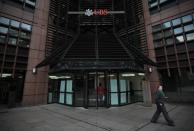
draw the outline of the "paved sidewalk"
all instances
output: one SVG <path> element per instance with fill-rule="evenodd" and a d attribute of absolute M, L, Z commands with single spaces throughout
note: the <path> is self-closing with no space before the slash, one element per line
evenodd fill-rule
<path fill-rule="evenodd" d="M 98 108 L 100 109 L 92 108 L 86 109 L 79 107 L 69 107 L 57 104 L 52 104 L 39 106 L 18 108 L 10 109 L 6 111 L 0 112 L 0 131 L 193 131 L 194 127 L 194 106 L 184 105 L 177 105 L 167 104 L 167 110 L 171 112 L 169 113 L 171 117 L 175 122 L 176 126 L 172 127 L 168 126 L 162 116 L 157 124 L 150 123 L 150 119 L 155 111 L 155 105 L 152 107 L 143 107 L 140 102 L 135 104 L 127 105 L 128 106 L 105 108 Z"/>

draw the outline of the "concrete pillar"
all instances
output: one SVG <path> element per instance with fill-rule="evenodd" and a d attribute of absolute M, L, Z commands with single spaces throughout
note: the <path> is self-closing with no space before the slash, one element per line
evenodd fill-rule
<path fill-rule="evenodd" d="M 145 80 L 143 80 L 142 83 L 143 94 L 143 98 L 144 106 L 152 106 L 152 99 L 151 94 L 150 85 L 149 81 Z"/>

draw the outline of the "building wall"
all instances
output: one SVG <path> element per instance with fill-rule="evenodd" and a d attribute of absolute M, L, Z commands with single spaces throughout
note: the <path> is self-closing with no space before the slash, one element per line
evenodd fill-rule
<path fill-rule="evenodd" d="M 40 68 L 38 69 L 36 74 L 32 74 L 32 69 L 45 58 L 45 46 L 46 42 L 47 26 L 48 16 L 49 4 L 49 0 L 38 0 L 36 3 L 36 9 L 34 13 L 33 24 L 32 34 L 31 41 L 28 64 L 25 82 L 24 87 L 23 100 L 22 104 L 25 105 L 31 105 L 46 104 L 47 102 L 48 81 L 48 71 L 47 67 Z"/>
<path fill-rule="evenodd" d="M 173 97 L 173 101 L 193 101 L 194 99 L 190 94 L 194 91 L 191 88 L 192 83 L 194 82 L 192 77 L 190 80 L 190 78 L 193 72 L 194 67 L 193 62 L 193 41 L 186 41 L 186 33 L 182 34 L 185 42 L 181 43 L 177 43 L 175 38 L 180 35 L 174 35 L 172 36 L 174 40 L 174 41 L 172 45 L 167 45 L 166 38 L 161 38 L 163 39 L 162 41 L 163 45 L 160 49 L 154 47 L 154 39 L 153 34 L 152 27 L 159 24 L 170 21 L 176 18 L 179 18 L 186 15 L 194 13 L 194 1 L 192 0 L 177 0 L 173 2 L 171 1 L 164 6 L 160 8 L 160 7 L 155 11 L 150 13 L 149 7 L 148 5 L 148 1 L 144 1 L 144 13 L 146 25 L 148 46 L 150 58 L 154 60 L 158 63 L 159 68 L 155 68 L 160 72 L 158 75 L 160 80 L 164 85 L 166 89 L 166 90 L 170 91 L 175 92 L 174 94 L 170 93 L 170 98 L 171 96 Z M 154 69 L 154 72 L 151 74 L 150 81 L 155 81 L 156 78 L 154 74 L 156 73 Z M 177 27 L 171 27 L 172 32 L 174 33 L 174 29 Z M 162 54 L 157 51 L 161 49 L 162 49 L 163 48 Z M 184 60 L 183 61 L 182 55 L 184 52 L 185 56 Z M 161 57 L 165 57 L 164 58 L 163 60 L 158 59 Z M 183 27 L 188 24 L 185 24 L 181 25 Z M 190 22 L 191 25 L 194 22 Z M 162 64 L 162 61 L 164 61 L 164 64 Z M 191 33 L 194 31 L 190 31 Z M 194 21 L 194 16 L 193 19 Z M 182 62 L 184 61 L 185 63 Z M 164 31 L 163 34 L 164 35 Z"/>
<path fill-rule="evenodd" d="M 37 0 L 35 8 L 31 8 L 25 7 L 20 3 L 15 2 L 11 1 L 0 1 L 0 16 L 15 20 L 32 25 L 32 29 L 30 45 L 29 49 L 28 62 L 25 76 L 23 94 L 22 105 L 25 106 L 31 105 L 46 104 L 47 102 L 48 75 L 48 71 L 47 67 L 39 68 L 36 74 L 32 74 L 32 69 L 40 62 L 45 58 L 45 46 L 46 42 L 47 26 L 48 16 L 49 4 L 49 0 Z"/>

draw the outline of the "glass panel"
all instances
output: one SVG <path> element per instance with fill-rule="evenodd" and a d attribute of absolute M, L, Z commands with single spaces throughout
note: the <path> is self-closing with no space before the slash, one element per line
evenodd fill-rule
<path fill-rule="evenodd" d="M 155 2 L 150 4 L 150 8 L 155 7 L 158 5 L 158 1 Z"/>
<path fill-rule="evenodd" d="M 18 28 L 19 28 L 20 22 L 13 20 L 11 20 L 11 26 Z"/>
<path fill-rule="evenodd" d="M 30 5 L 35 6 L 35 4 L 36 0 L 26 0 L 26 3 Z"/>
<path fill-rule="evenodd" d="M 183 33 L 183 31 L 182 27 L 178 27 L 180 28 L 175 28 L 174 31 L 175 36 L 177 34 Z"/>
<path fill-rule="evenodd" d="M 171 23 L 170 22 L 166 22 L 162 24 L 163 29 L 171 27 Z"/>
<path fill-rule="evenodd" d="M 2 17 L 0 17 L 0 23 L 7 25 L 9 25 L 9 19 Z"/>
<path fill-rule="evenodd" d="M 64 93 L 60 93 L 59 99 L 59 103 L 64 103 Z"/>
<path fill-rule="evenodd" d="M 161 29 L 161 25 L 155 25 L 157 26 L 153 26 L 152 29 L 153 32 L 160 31 Z"/>
<path fill-rule="evenodd" d="M 169 45 L 173 44 L 173 38 L 170 38 L 166 39 L 166 44 Z"/>
<path fill-rule="evenodd" d="M 160 0 L 160 4 L 167 2 L 169 0 Z"/>
<path fill-rule="evenodd" d="M 117 92 L 118 91 L 117 88 L 117 79 L 114 79 L 110 80 L 111 93 L 112 92 Z"/>
<path fill-rule="evenodd" d="M 186 34 L 187 41 L 194 40 L 194 33 L 189 33 L 191 34 Z"/>
<path fill-rule="evenodd" d="M 8 34 L 6 33 L 8 33 L 8 28 L 4 27 L 0 27 L 0 33 Z"/>
<path fill-rule="evenodd" d="M 9 31 L 10 35 L 14 36 L 18 36 L 18 30 L 13 29 L 9 29 Z"/>
<path fill-rule="evenodd" d="M 72 94 L 67 93 L 66 96 L 66 104 L 71 105 L 72 105 Z"/>
<path fill-rule="evenodd" d="M 182 17 L 182 22 L 185 23 L 191 21 L 192 21 L 192 16 L 191 15 L 187 15 L 187 16 Z"/>
<path fill-rule="evenodd" d="M 17 39 L 15 38 L 9 38 L 9 39 L 8 43 L 14 45 L 16 45 L 17 41 Z"/>
<path fill-rule="evenodd" d="M 0 35 L 0 43 L 5 43 L 6 38 L 5 40 L 6 37 L 4 35 Z"/>
<path fill-rule="evenodd" d="M 30 33 L 22 31 L 21 30 L 20 35 L 23 39 L 24 38 L 30 39 Z"/>
<path fill-rule="evenodd" d="M 30 41 L 28 40 L 19 39 L 18 45 L 26 47 L 30 47 L 29 46 Z"/>
<path fill-rule="evenodd" d="M 159 41 L 154 41 L 154 45 L 155 47 L 159 47 L 163 46 L 163 41 L 161 40 Z"/>
<path fill-rule="evenodd" d="M 66 92 L 73 92 L 72 89 L 72 80 L 67 80 Z"/>
<path fill-rule="evenodd" d="M 60 84 L 60 92 L 64 92 L 65 90 L 65 81 L 63 79 Z"/>
<path fill-rule="evenodd" d="M 120 80 L 120 92 L 123 92 L 127 90 L 127 80 Z"/>
<path fill-rule="evenodd" d="M 21 24 L 21 28 L 25 30 L 31 31 L 31 25 L 26 24 L 22 23 Z"/>
<path fill-rule="evenodd" d="M 111 105 L 118 105 L 118 93 L 111 93 Z"/>
<path fill-rule="evenodd" d="M 189 31 L 194 30 L 194 25 L 192 24 L 184 26 L 184 30 L 185 32 Z"/>
<path fill-rule="evenodd" d="M 164 32 L 164 36 L 167 37 L 172 35 L 172 33 L 173 35 L 172 30 L 165 30 Z"/>
<path fill-rule="evenodd" d="M 179 18 L 177 19 L 172 20 L 173 27 L 174 26 L 182 24 L 181 23 L 181 19 Z"/>
<path fill-rule="evenodd" d="M 184 42 L 184 38 L 181 34 L 181 36 L 177 36 L 176 39 L 176 43 L 180 43 Z"/>
<path fill-rule="evenodd" d="M 126 94 L 127 96 L 127 93 L 121 93 L 120 95 L 121 99 L 121 103 L 124 103 L 122 104 L 126 103 L 127 98 Z"/>
<path fill-rule="evenodd" d="M 162 38 L 162 33 L 160 32 L 158 33 L 154 33 L 153 36 L 154 40 Z"/>
<path fill-rule="evenodd" d="M 48 96 L 48 103 L 52 103 L 52 93 L 49 93 Z"/>

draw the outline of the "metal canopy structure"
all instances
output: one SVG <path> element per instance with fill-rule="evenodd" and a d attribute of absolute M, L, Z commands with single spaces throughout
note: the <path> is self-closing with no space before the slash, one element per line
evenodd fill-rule
<path fill-rule="evenodd" d="M 76 0 L 51 0 L 50 9 L 48 30 L 47 41 L 47 57 L 40 63 L 36 67 L 38 68 L 43 66 L 50 65 L 50 69 L 53 71 L 68 70 L 89 70 L 96 69 L 94 70 L 115 69 L 122 70 L 126 69 L 136 71 L 142 71 L 144 65 L 156 65 L 153 61 L 148 58 L 143 54 L 140 46 L 137 45 L 141 45 L 141 36 L 136 38 L 138 41 L 138 44 L 135 44 L 137 41 L 131 42 L 130 39 L 130 33 L 135 34 L 135 32 L 141 32 L 141 30 L 145 30 L 144 28 L 138 28 L 142 25 L 142 21 L 138 22 L 134 22 L 134 25 L 129 23 L 133 23 L 127 20 L 131 17 L 131 9 L 128 9 L 128 5 L 131 1 L 123 0 L 119 2 L 115 0 L 102 0 L 94 1 L 82 0 L 84 1 Z M 96 13 L 98 15 L 85 15 L 84 11 L 87 11 L 88 9 L 100 11 Z M 109 12 L 109 13 L 102 14 L 101 9 Z M 132 30 L 133 27 L 139 27 L 136 29 Z M 133 15 L 134 19 L 136 19 L 136 15 Z M 126 38 L 123 41 L 123 35 Z M 117 14 L 113 12 L 118 11 Z M 137 12 L 132 12 L 133 14 Z M 135 31 L 134 33 L 131 31 Z"/>

